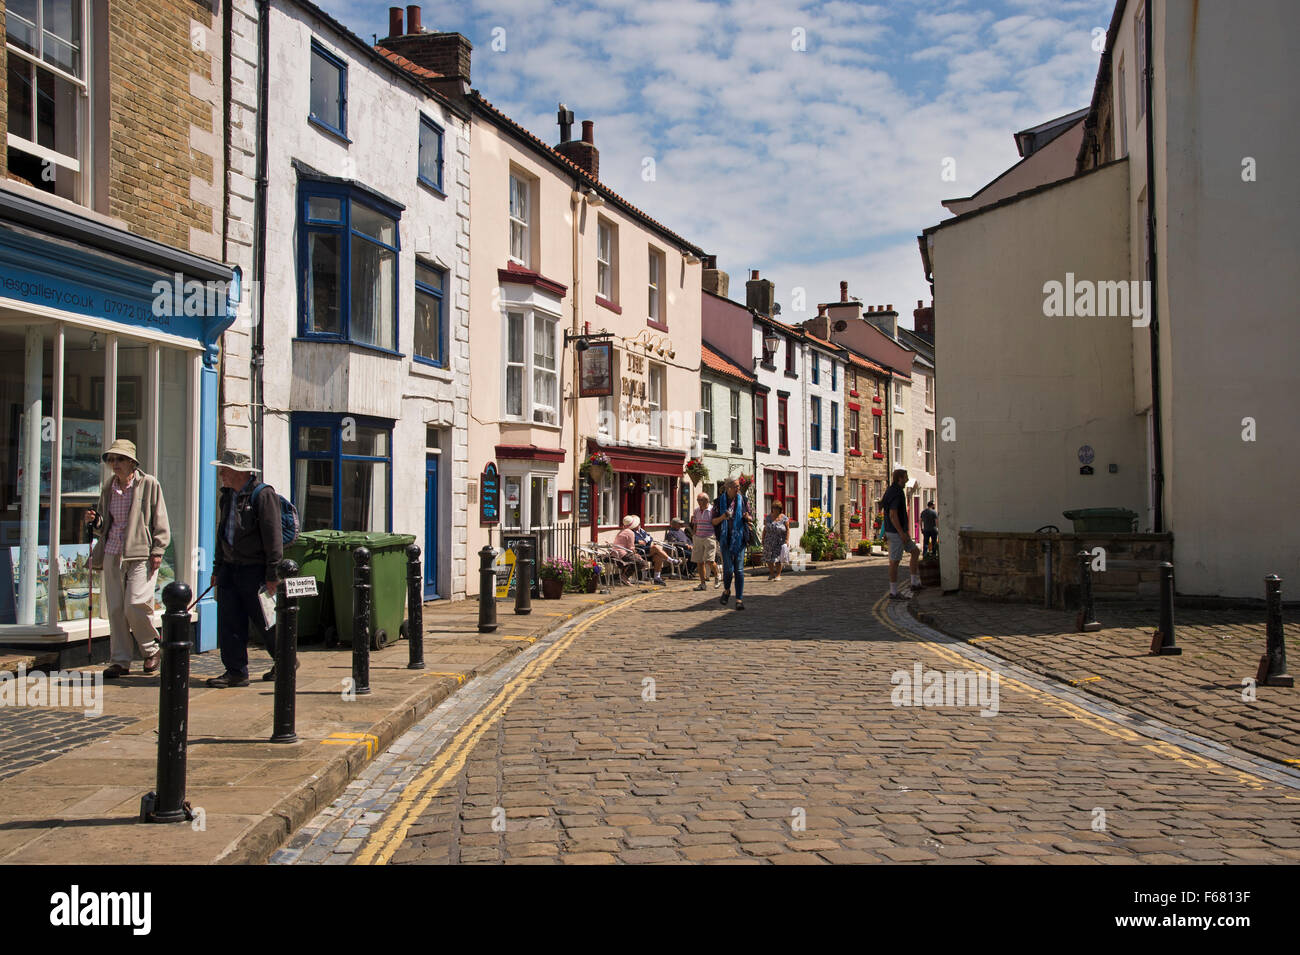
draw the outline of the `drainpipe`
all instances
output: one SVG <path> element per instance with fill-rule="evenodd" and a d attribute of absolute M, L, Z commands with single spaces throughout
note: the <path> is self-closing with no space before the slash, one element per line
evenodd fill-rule
<path fill-rule="evenodd" d="M 581 334 L 580 313 L 581 294 L 579 224 L 582 206 L 581 182 L 576 176 L 571 194 L 572 224 L 572 335 Z M 582 478 L 579 472 L 581 457 L 580 451 L 579 402 L 580 376 L 577 343 L 573 354 L 572 393 L 573 459 L 571 463 L 572 486 L 574 497 L 573 508 L 577 511 L 580 492 L 579 483 Z M 590 502 L 591 514 L 595 513 L 598 503 L 594 493 Z"/>
<path fill-rule="evenodd" d="M 1163 510 L 1164 486 L 1162 408 L 1160 377 L 1157 242 L 1155 207 L 1156 203 L 1153 106 L 1154 100 L 1153 36 L 1154 22 L 1153 0 L 1148 0 L 1146 7 L 1145 35 L 1146 79 L 1146 110 L 1147 250 L 1149 265 L 1150 294 L 1148 305 L 1151 317 L 1149 328 L 1151 386 L 1152 390 L 1154 497 L 1153 532 L 1162 534 L 1165 528 Z"/>
<path fill-rule="evenodd" d="M 255 184 L 254 237 L 254 278 L 257 290 L 257 303 L 250 362 L 250 428 L 252 432 L 252 451 L 254 465 L 264 476 L 264 390 L 263 386 L 265 294 L 268 164 L 269 36 L 269 0 L 258 0 L 258 57 L 259 71 L 258 120 L 256 136 L 257 171 Z"/>

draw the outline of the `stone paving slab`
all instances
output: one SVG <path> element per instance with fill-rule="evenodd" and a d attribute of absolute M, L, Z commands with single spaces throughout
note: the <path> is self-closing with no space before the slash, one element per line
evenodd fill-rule
<path fill-rule="evenodd" d="M 187 798 L 196 811 L 195 822 L 148 826 L 138 822 L 140 799 L 155 787 L 159 678 L 139 672 L 104 684 L 102 717 L 67 709 L 0 708 L 0 739 L 8 763 L 33 761 L 0 778 L 0 863 L 254 863 L 264 861 L 305 821 L 327 806 L 372 759 L 444 698 L 474 687 L 478 679 L 530 648 L 539 639 L 574 616 L 639 589 L 619 586 L 609 595 L 567 595 L 559 601 L 535 601 L 532 615 L 514 615 L 512 603 L 498 602 L 498 632 L 484 635 L 477 632 L 477 603 L 436 602 L 424 606 L 426 670 L 407 670 L 408 649 L 404 641 L 371 655 L 371 694 L 344 701 L 342 681 L 352 673 L 350 651 L 303 648 L 298 676 L 296 744 L 271 744 L 273 685 L 256 679 L 271 663 L 262 651 L 250 651 L 253 682 L 248 688 L 212 689 L 202 681 L 215 653 L 200 656 L 191 673 Z"/>
<path fill-rule="evenodd" d="M 1200 735 L 1293 766 L 1300 766 L 1300 687 L 1255 687 L 1253 700 L 1242 680 L 1254 678 L 1265 646 L 1264 609 L 1175 609 L 1175 632 L 1181 656 L 1149 656 L 1152 635 L 1159 621 L 1158 607 L 1098 604 L 1097 617 L 1104 629 L 1090 633 L 1076 632 L 1074 614 L 1027 605 L 987 601 L 926 590 L 914 595 L 909 607 L 917 618 L 954 638 L 1032 670 L 1153 717 L 1182 726 Z M 1292 657 L 1300 652 L 1291 627 Z"/>

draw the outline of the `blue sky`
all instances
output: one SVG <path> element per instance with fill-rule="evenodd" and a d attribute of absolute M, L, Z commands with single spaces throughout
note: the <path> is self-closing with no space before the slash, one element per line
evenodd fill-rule
<path fill-rule="evenodd" d="M 876 3 L 721 0 L 472 0 L 422 5 L 425 30 L 462 32 L 473 43 L 472 86 L 546 142 L 557 143 L 556 106 L 562 100 L 579 121 L 593 119 L 603 182 L 678 233 L 719 257 L 719 267 L 731 273 L 732 298 L 742 301 L 749 268 L 774 281 L 786 321 L 815 315 L 815 303 L 838 299 L 839 280 L 849 280 L 851 294 L 870 304 L 894 304 L 907 326 L 917 299 L 930 299 L 914 237 L 948 215 L 938 201 L 970 194 L 1018 160 L 1011 133 L 1088 105 L 1098 64 L 1093 31 L 1107 27 L 1115 0 L 890 0 Z M 389 2 L 318 0 L 318 4 L 366 40 L 387 34 Z M 795 288 L 805 289 L 805 311 L 790 308 Z M 954 159 L 955 181 L 943 180 L 944 159 Z M 654 160 L 654 179 L 643 178 L 647 156 Z"/>

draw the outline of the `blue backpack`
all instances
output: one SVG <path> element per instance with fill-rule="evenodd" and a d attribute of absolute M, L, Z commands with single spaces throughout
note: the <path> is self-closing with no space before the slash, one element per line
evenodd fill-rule
<path fill-rule="evenodd" d="M 277 492 L 279 502 L 281 519 L 282 545 L 287 546 L 295 540 L 299 534 L 301 525 L 299 514 L 293 503 Z M 252 503 L 255 504 L 261 491 L 268 486 L 264 483 L 258 485 L 252 495 Z"/>

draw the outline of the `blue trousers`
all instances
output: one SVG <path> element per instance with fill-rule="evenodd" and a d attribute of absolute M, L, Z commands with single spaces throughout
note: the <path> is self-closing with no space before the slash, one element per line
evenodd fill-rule
<path fill-rule="evenodd" d="M 724 591 L 731 591 L 733 578 L 735 582 L 735 592 L 738 600 L 743 599 L 744 581 L 744 551 L 733 552 L 728 549 L 722 549 L 723 575 L 723 585 Z"/>
<path fill-rule="evenodd" d="M 265 580 L 265 564 L 242 565 L 222 564 L 217 575 L 217 620 L 218 642 L 221 659 L 226 671 L 244 676 L 248 676 L 248 647 L 250 619 L 257 628 L 256 633 L 262 635 L 268 651 L 274 659 L 274 628 L 264 631 L 261 625 L 263 616 L 257 592 Z"/>

